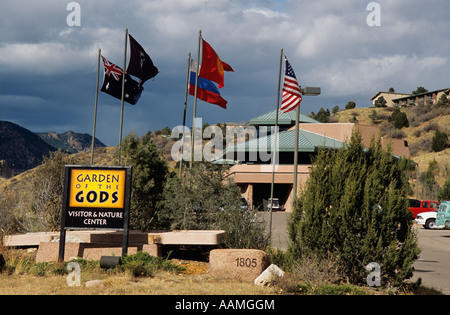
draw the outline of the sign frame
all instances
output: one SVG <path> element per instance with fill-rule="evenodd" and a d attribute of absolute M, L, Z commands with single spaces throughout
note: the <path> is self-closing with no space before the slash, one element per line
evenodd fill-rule
<path fill-rule="evenodd" d="M 76 165 L 65 165 L 63 201 L 62 208 L 59 252 L 58 261 L 63 263 L 64 259 L 66 232 L 68 229 L 73 230 L 108 230 L 123 231 L 122 252 L 122 257 L 126 256 L 128 247 L 129 219 L 131 196 L 131 189 L 132 167 L 128 166 L 98 166 Z M 116 219 L 98 219 L 101 217 L 111 217 L 112 215 Z M 114 193 L 110 194 L 111 190 L 115 190 Z M 87 226 L 86 221 L 92 226 Z M 102 190 L 99 189 L 104 185 Z"/>

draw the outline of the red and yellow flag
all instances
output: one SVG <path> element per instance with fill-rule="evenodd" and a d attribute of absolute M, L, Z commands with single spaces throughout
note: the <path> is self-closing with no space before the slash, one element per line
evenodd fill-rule
<path fill-rule="evenodd" d="M 199 77 L 207 79 L 217 83 L 220 88 L 224 87 L 224 71 L 230 71 L 234 72 L 233 68 L 229 65 L 221 60 L 217 54 L 214 50 L 206 41 L 202 39 L 203 44 L 202 61 L 202 65 L 200 71 Z"/>

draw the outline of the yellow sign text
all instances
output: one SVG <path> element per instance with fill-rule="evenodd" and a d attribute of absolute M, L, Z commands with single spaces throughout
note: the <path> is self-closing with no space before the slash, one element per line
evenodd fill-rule
<path fill-rule="evenodd" d="M 108 170 L 103 169 L 99 170 L 93 169 L 71 169 L 71 174 L 69 198 L 69 207 L 92 208 L 124 208 L 124 199 L 126 179 L 126 170 Z"/>

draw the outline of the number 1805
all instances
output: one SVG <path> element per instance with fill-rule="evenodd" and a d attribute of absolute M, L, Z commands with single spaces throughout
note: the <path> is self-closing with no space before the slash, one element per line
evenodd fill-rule
<path fill-rule="evenodd" d="M 236 258 L 236 266 L 239 267 L 257 267 L 257 260 L 256 258 L 250 259 L 252 258 L 238 258 L 240 257 Z"/>

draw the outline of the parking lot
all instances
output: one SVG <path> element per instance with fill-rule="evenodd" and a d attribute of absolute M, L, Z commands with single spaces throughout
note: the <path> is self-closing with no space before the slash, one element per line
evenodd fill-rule
<path fill-rule="evenodd" d="M 450 230 L 427 230 L 420 226 L 415 226 L 418 233 L 419 245 L 422 250 L 419 259 L 414 263 L 415 272 L 411 281 L 415 281 L 420 277 L 424 286 L 436 289 L 447 295 L 450 295 Z M 287 249 L 288 244 L 287 223 L 289 214 L 282 212 L 274 212 L 272 215 L 272 246 L 283 250 Z M 258 215 L 262 217 L 268 224 L 270 219 L 270 213 L 261 211 Z"/>

